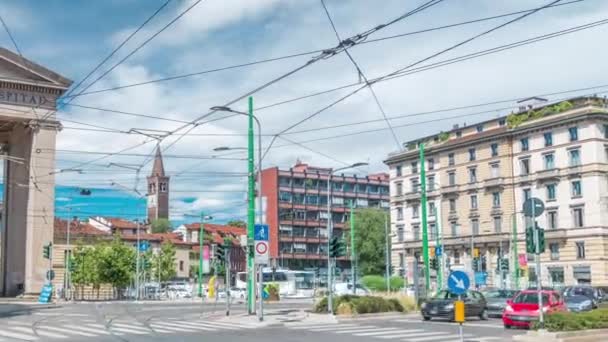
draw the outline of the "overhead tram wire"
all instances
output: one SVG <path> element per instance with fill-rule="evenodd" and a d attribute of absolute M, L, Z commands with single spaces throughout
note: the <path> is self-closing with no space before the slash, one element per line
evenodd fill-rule
<path fill-rule="evenodd" d="M 197 0 L 159 30 L 145 40 L 133 50 L 119 61 L 99 76 L 85 87 L 79 93 L 74 96 L 66 97 L 68 105 L 75 98 L 87 90 L 123 63 L 151 41 L 156 38 L 159 34 L 163 32 L 171 26 L 180 19 L 197 5 L 204 0 Z M 151 18 L 144 23 L 148 23 L 160 10 L 155 12 Z M 161 6 L 161 10 L 166 6 L 166 3 Z"/>
<path fill-rule="evenodd" d="M 345 49 L 345 53 L 356 69 L 358 73 L 359 78 L 363 78 L 373 98 L 386 123 L 389 128 L 393 138 L 396 144 L 398 149 L 402 148 L 401 144 L 390 122 L 387 117 L 386 113 L 377 96 L 373 88 L 365 74 L 354 58 L 348 50 L 349 49 Z M 320 1 L 331 26 L 335 34 L 338 41 L 342 41 L 342 40 L 339 34 L 327 7 L 324 0 L 320 0 Z"/>
<path fill-rule="evenodd" d="M 23 61 L 23 56 L 21 51 L 14 37 L 11 32 L 2 15 L 0 13 L 0 22 L 2 25 L 12 43 L 16 50 L 18 54 L 21 58 Z"/>
<path fill-rule="evenodd" d="M 77 97 L 135 87 L 151 84 L 182 79 L 222 71 L 250 66 L 272 62 L 299 57 L 320 53 L 328 49 L 319 49 L 306 52 L 302 52 L 282 56 L 269 58 L 250 62 L 210 69 L 192 73 L 170 76 L 142 82 L 121 85 L 113 87 L 102 89 L 84 92 L 78 95 L 64 96 L 64 98 Z M 487 17 L 436 27 L 384 37 L 372 39 L 368 39 L 357 44 L 362 45 L 424 33 L 446 29 L 476 23 L 512 16 L 532 11 L 533 9 L 528 9 Z M 570 5 L 587 0 L 573 0 L 566 2 L 556 4 L 548 7 L 556 7 Z M 257 111 L 262 108 L 256 108 Z"/>
<path fill-rule="evenodd" d="M 366 39 L 372 34 L 398 22 L 410 16 L 420 12 L 439 3 L 444 0 L 431 0 L 413 10 L 409 11 L 387 23 L 379 25 L 362 33 L 353 36 L 345 40 L 332 49 L 325 50 L 319 55 L 314 57 L 304 64 L 278 77 L 273 79 L 234 99 L 223 105 L 224 107 L 228 107 L 239 101 L 240 101 L 300 71 L 321 60 L 331 58 L 343 51 L 347 48 L 353 46 Z M 189 133 L 200 125 L 199 121 L 208 117 L 218 111 L 211 110 L 192 121 L 192 125 L 185 133 Z M 182 135 L 165 147 L 164 151 L 166 151 L 182 139 L 186 135 Z M 188 127 L 190 125 L 184 125 L 171 132 L 176 133 Z"/>
<path fill-rule="evenodd" d="M 482 32 L 460 42 L 440 51 L 402 68 L 396 70 L 379 78 L 371 83 L 375 83 L 399 73 L 426 61 L 440 55 L 450 51 L 454 49 L 486 35 L 508 25 L 523 19 L 537 12 L 561 1 L 562 0 L 553 0 L 553 1 L 531 12 L 529 12 L 509 21 Z M 300 120 L 275 135 L 275 136 L 264 152 L 263 157 L 266 155 L 276 139 L 276 136 L 280 135 L 315 117 L 330 108 L 350 97 L 356 94 L 366 87 L 367 85 L 360 87 L 344 96 L 343 96 Z"/>

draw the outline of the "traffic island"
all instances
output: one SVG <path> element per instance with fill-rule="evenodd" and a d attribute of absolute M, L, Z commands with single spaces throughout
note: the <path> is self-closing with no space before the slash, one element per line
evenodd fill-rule
<path fill-rule="evenodd" d="M 568 341 L 585 342 L 608 341 L 608 329 L 591 329 L 589 330 L 558 332 L 552 332 L 545 330 L 528 331 L 526 334 L 513 336 L 513 341 L 526 342 L 536 342 L 540 341 L 547 342 L 564 342 Z"/>

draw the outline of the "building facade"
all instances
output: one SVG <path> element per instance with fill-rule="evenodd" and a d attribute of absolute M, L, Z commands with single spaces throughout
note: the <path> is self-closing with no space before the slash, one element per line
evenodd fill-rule
<path fill-rule="evenodd" d="M 525 199 L 536 197 L 544 202 L 546 209 L 536 220 L 540 228 L 545 228 L 546 250 L 541 256 L 541 282 L 553 286 L 579 284 L 608 285 L 608 210 L 606 194 L 608 187 L 608 112 L 604 98 L 574 98 L 555 104 L 548 104 L 535 98 L 535 104 L 523 105 L 518 113 L 445 132 L 408 143 L 405 151 L 391 154 L 385 162 L 390 167 L 391 189 L 391 218 L 393 234 L 392 260 L 394 268 L 413 282 L 415 258 L 422 261 L 422 241 L 419 144 L 424 143 L 427 196 L 429 246 L 435 246 L 439 237 L 443 248 L 444 276 L 448 269 L 465 270 L 473 275 L 472 260 L 479 252 L 481 272 L 485 272 L 487 285 L 526 286 L 535 283 L 537 279 L 533 255 L 527 255 L 525 248 L 525 227 L 532 224 L 523 214 L 522 209 Z M 509 262 L 509 270 L 501 269 L 498 258 L 506 258 Z M 523 271 L 517 278 L 512 271 L 517 264 Z M 431 277 L 435 278 L 438 271 L 431 271 Z"/>
<path fill-rule="evenodd" d="M 328 219 L 327 208 L 328 198 L 327 185 L 330 180 L 331 216 L 333 224 L 333 236 L 341 237 L 349 227 L 346 226 L 351 206 L 358 208 L 374 207 L 389 209 L 388 174 L 378 174 L 361 177 L 356 175 L 334 174 L 330 168 L 313 167 L 298 161 L 295 166 L 286 171 L 275 168 L 269 168 L 262 171 L 262 195 L 265 201 L 265 213 L 270 233 L 270 256 L 276 266 L 285 267 L 292 269 L 317 268 L 327 267 L 327 224 Z M 337 259 L 337 266 L 343 269 L 350 268 L 349 257 L 342 257 Z"/>

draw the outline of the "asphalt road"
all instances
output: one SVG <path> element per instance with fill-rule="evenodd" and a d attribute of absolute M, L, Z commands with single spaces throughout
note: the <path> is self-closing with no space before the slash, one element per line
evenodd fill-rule
<path fill-rule="evenodd" d="M 0 317 L 0 342 L 27 341 L 82 341 L 93 342 L 110 341 L 114 342 L 157 341 L 198 341 L 202 338 L 213 341 L 260 342 L 277 341 L 314 342 L 403 341 L 417 342 L 432 341 L 458 341 L 458 324 L 439 321 L 423 322 L 416 316 L 391 315 L 382 317 L 348 320 L 336 323 L 321 316 L 314 320 L 277 322 L 275 318 L 283 316 L 288 317 L 291 313 L 310 306 L 310 302 L 297 302 L 268 305 L 268 321 L 275 319 L 273 326 L 262 326 L 255 320 L 245 316 L 245 308 L 242 304 L 234 307 L 233 318 L 225 320 L 225 312 L 210 304 L 176 303 L 165 302 L 160 304 L 114 303 L 94 303 L 63 305 L 57 308 L 35 309 Z M 512 335 L 524 333 L 520 330 L 505 330 L 500 320 L 466 322 L 464 326 L 465 341 L 510 341 Z"/>

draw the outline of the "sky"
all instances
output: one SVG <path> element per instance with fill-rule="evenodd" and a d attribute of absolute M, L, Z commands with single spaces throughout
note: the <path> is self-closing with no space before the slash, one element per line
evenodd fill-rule
<path fill-rule="evenodd" d="M 57 139 L 57 169 L 80 169 L 82 173 L 62 172 L 56 175 L 58 185 L 113 190 L 118 195 L 146 192 L 145 177 L 151 170 L 150 155 L 159 141 L 165 157 L 165 169 L 171 177 L 171 219 L 181 221 L 205 211 L 222 221 L 246 215 L 246 155 L 244 151 L 214 152 L 215 147 L 227 146 L 237 148 L 246 146 L 246 117 L 218 112 L 209 114 L 209 107 L 229 104 L 234 110 L 247 110 L 245 94 L 313 60 L 317 53 L 115 90 L 106 89 L 335 47 L 338 41 L 320 0 L 200 0 L 171 0 L 73 94 L 89 88 L 62 107 L 57 116 L 64 126 Z M 545 97 L 554 102 L 570 96 L 607 93 L 608 47 L 605 43 L 607 24 L 574 33 L 381 82 L 347 97 L 361 85 L 314 96 L 307 95 L 359 82 L 362 76 L 344 52 L 319 60 L 253 94 L 255 113 L 262 125 L 264 150 L 272 143 L 263 160 L 263 167 L 290 168 L 297 160 L 318 166 L 339 167 L 357 162 L 370 164 L 352 171 L 361 174 L 388 171 L 382 161 L 404 142 L 450 129 L 455 124 L 470 124 L 508 114 L 516 99 L 590 87 L 595 89 Z M 371 80 L 424 60 L 418 67 L 608 18 L 608 2 L 603 0 L 561 1 L 562 6 L 547 8 L 437 56 L 433 55 L 523 14 L 516 15 L 373 42 L 370 40 L 541 7 L 554 1 L 545 0 L 445 0 L 369 35 L 366 42 L 348 50 L 364 76 Z M 94 68 L 167 1 L 156 0 L 66 1 L 4 0 L 0 12 L 24 56 L 79 83 Z M 345 39 L 387 23 L 428 1 L 375 0 L 324 0 L 340 38 Z M 0 46 L 15 50 L 5 31 L 0 30 Z M 191 5 L 195 6 L 162 32 L 157 33 Z M 509 100 L 503 103 L 452 110 L 446 109 Z M 121 63 L 124 57 L 153 36 L 155 37 Z M 395 140 L 379 106 L 394 127 Z M 114 70 L 88 86 L 118 62 Z M 205 117 L 198 126 L 184 124 Z M 306 98 L 272 106 L 268 106 L 299 97 Z M 176 133 L 158 140 L 157 134 Z M 144 134 L 126 133 L 133 129 Z M 333 127 L 356 122 L 361 124 Z"/>

